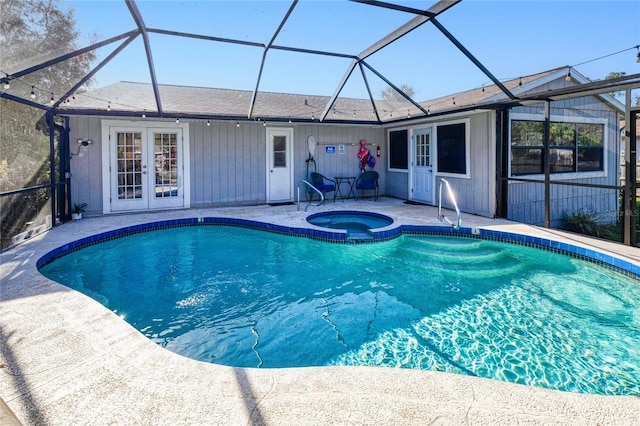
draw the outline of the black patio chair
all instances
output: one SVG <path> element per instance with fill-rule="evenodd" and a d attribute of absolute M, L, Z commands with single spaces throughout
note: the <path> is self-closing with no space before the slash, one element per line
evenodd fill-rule
<path fill-rule="evenodd" d="M 316 172 L 311 172 L 311 181 L 312 185 L 322 193 L 325 200 L 326 200 L 326 193 L 331 192 L 335 193 L 333 199 L 335 203 L 336 195 L 336 182 L 333 180 L 326 177 L 321 174 Z M 314 196 L 311 194 L 311 198 Z"/>
<path fill-rule="evenodd" d="M 359 189 L 363 191 L 363 197 L 364 195 L 364 191 L 369 190 L 374 190 L 375 201 L 377 201 L 379 192 L 379 188 L 378 183 L 379 176 L 378 172 L 374 171 L 366 171 L 357 178 L 356 183 L 356 189 Z"/>

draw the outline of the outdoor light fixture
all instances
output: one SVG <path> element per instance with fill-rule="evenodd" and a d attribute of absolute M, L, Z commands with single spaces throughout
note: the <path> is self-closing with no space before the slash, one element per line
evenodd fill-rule
<path fill-rule="evenodd" d="M 93 142 L 93 141 L 89 139 L 85 140 L 82 139 L 78 139 L 77 141 L 78 145 L 87 146 L 92 144 Z"/>
<path fill-rule="evenodd" d="M 180 123 L 179 117 L 177 117 L 175 121 L 177 125 L 178 124 Z"/>
<path fill-rule="evenodd" d="M 142 118 L 145 119 L 146 117 L 146 111 L 142 113 Z"/>
<path fill-rule="evenodd" d="M 452 103 L 455 107 L 456 104 L 455 97 L 453 97 L 452 99 Z"/>
<path fill-rule="evenodd" d="M 206 126 L 210 126 L 211 125 L 210 120 L 207 120 L 206 124 L 208 125 Z"/>
<path fill-rule="evenodd" d="M 30 95 L 31 99 L 35 99 L 36 96 L 34 90 L 34 86 L 32 86 Z"/>
<path fill-rule="evenodd" d="M 378 144 L 376 151 L 377 158 L 378 157 L 382 156 L 381 155 L 381 149 L 379 145 Z"/>
<path fill-rule="evenodd" d="M 236 127 L 239 128 L 240 126 L 240 124 L 238 120 L 236 123 Z"/>
<path fill-rule="evenodd" d="M 638 51 L 636 59 L 636 62 L 640 63 L 640 45 L 637 45 L 636 48 Z M 6 84 L 8 84 L 7 82 Z"/>
<path fill-rule="evenodd" d="M 52 106 L 55 102 L 53 93 L 51 93 L 50 103 Z"/>
<path fill-rule="evenodd" d="M 569 82 L 570 80 L 571 82 L 571 67 L 568 71 L 568 72 L 565 78 L 565 81 Z"/>
<path fill-rule="evenodd" d="M 4 82 L 3 87 L 5 90 L 9 90 L 10 88 L 10 84 L 8 79 Z"/>
<path fill-rule="evenodd" d="M 522 89 L 522 79 L 521 76 L 518 84 L 518 89 Z"/>
<path fill-rule="evenodd" d="M 107 111 L 111 111 L 111 107 L 110 102 L 109 100 L 107 107 Z"/>

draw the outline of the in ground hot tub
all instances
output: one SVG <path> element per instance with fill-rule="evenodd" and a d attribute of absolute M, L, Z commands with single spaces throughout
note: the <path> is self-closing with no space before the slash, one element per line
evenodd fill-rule
<path fill-rule="evenodd" d="M 307 221 L 314 225 L 325 228 L 347 230 L 347 239 L 370 239 L 372 235 L 368 232 L 373 229 L 383 228 L 393 224 L 393 219 L 382 214 L 357 211 L 331 211 L 313 214 L 307 217 Z"/>

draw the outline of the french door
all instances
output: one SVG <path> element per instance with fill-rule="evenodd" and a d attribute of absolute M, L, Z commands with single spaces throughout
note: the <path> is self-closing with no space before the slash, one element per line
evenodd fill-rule
<path fill-rule="evenodd" d="M 115 126 L 109 128 L 108 146 L 109 152 L 108 180 L 109 184 L 109 212 L 121 211 L 187 207 L 185 168 L 185 145 L 183 137 L 184 128 L 138 127 L 121 127 Z"/>

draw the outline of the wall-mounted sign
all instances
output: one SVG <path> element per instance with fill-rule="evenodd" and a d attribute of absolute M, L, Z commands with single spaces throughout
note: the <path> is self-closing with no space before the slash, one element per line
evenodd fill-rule
<path fill-rule="evenodd" d="M 338 147 L 338 153 L 341 154 L 345 154 L 345 145 L 343 144 L 339 144 Z"/>
<path fill-rule="evenodd" d="M 325 146 L 325 154 L 328 155 L 335 155 L 336 153 L 336 146 L 334 145 L 329 145 Z"/>

